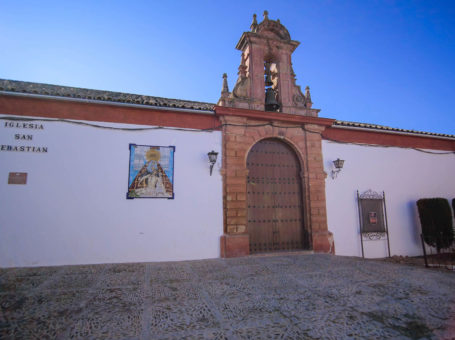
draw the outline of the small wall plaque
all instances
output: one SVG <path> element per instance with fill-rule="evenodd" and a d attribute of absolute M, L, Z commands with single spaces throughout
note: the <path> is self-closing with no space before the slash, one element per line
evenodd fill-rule
<path fill-rule="evenodd" d="M 17 172 L 10 172 L 9 175 L 8 180 L 8 184 L 26 184 L 27 180 L 27 173 Z"/>

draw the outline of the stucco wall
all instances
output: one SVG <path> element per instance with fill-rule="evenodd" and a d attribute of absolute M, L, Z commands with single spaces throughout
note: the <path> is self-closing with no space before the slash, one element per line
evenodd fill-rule
<path fill-rule="evenodd" d="M 118 131 L 71 124 L 63 122 L 43 122 L 44 130 L 9 128 L 4 126 L 5 120 L 0 120 L 0 144 L 44 146 L 48 148 L 48 153 L 14 152 L 0 151 L 0 267 L 151 261 L 161 261 L 219 257 L 219 239 L 223 232 L 222 201 L 222 182 L 219 170 L 221 162 L 221 132 L 203 132 L 162 130 L 140 131 Z M 129 143 L 142 145 L 175 146 L 174 199 L 126 199 L 128 183 Z M 7 185 L 9 172 L 26 172 L 29 178 L 26 185 Z M 207 155 L 212 149 L 220 152 L 212 176 L 210 176 Z M 16 133 L 33 135 L 33 141 L 17 141 L 13 138 Z M 131 128 L 139 126 L 94 122 L 99 125 Z"/>
<path fill-rule="evenodd" d="M 423 254 L 420 239 L 420 225 L 416 205 L 416 201 L 421 198 L 432 197 L 444 197 L 450 199 L 455 198 L 455 182 L 454 178 L 455 160 L 455 154 L 437 155 L 420 152 L 412 149 L 393 147 L 375 147 L 336 143 L 325 140 L 323 144 L 324 169 L 328 175 L 326 181 L 326 191 L 328 222 L 328 228 L 334 235 L 336 255 L 361 256 L 361 247 L 359 233 L 359 217 L 356 193 L 357 189 L 361 193 L 369 189 L 379 192 L 385 191 L 390 239 L 391 255 L 400 255 L 415 256 Z M 387 254 L 386 241 L 367 241 L 365 245 L 365 257 L 385 257 Z M 332 180 L 333 160 L 338 158 L 346 160 L 343 169 L 336 178 Z M 428 150 L 432 152 L 444 152 L 435 150 Z"/>

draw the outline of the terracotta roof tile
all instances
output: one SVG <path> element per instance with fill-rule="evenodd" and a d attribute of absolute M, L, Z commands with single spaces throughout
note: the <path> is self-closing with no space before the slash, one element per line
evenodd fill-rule
<path fill-rule="evenodd" d="M 141 95 L 117 92 L 97 90 L 73 87 L 28 82 L 11 80 L 0 79 L 0 91 L 30 94 L 89 100 L 93 100 L 107 102 L 125 103 L 159 107 L 165 107 L 206 111 L 213 111 L 215 104 L 210 103 L 173 99 Z"/>
<path fill-rule="evenodd" d="M 11 80 L 0 79 L 0 91 L 60 97 L 109 102 L 133 104 L 156 107 L 164 107 L 205 111 L 213 112 L 215 104 L 211 103 L 183 100 L 149 96 L 117 92 L 97 90 L 73 87 L 46 84 Z M 332 127 L 348 127 L 366 129 L 370 129 L 400 133 L 409 133 L 434 137 L 455 138 L 455 135 L 426 132 L 396 128 L 366 123 L 352 122 L 336 120 Z"/>
<path fill-rule="evenodd" d="M 371 129 L 401 133 L 424 135 L 434 137 L 455 138 L 455 135 L 436 133 L 418 131 L 398 128 L 394 128 L 386 126 L 379 125 L 366 123 L 352 122 L 336 120 L 332 127 L 349 127 L 358 128 Z"/>

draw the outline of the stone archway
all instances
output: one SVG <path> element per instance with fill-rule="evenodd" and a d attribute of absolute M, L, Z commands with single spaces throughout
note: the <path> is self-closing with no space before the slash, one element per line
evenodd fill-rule
<path fill-rule="evenodd" d="M 304 231 L 304 210 L 300 161 L 295 152 L 289 145 L 277 138 L 262 139 L 254 145 L 248 153 L 247 162 L 248 175 L 247 180 L 247 229 L 249 236 L 249 253 L 289 250 L 308 249 L 308 240 Z"/>
<path fill-rule="evenodd" d="M 275 113 L 216 107 L 216 112 L 223 126 L 223 167 L 222 172 L 223 178 L 224 229 L 220 241 L 220 252 L 222 257 L 231 257 L 248 255 L 250 251 L 250 235 L 248 231 L 248 222 L 247 181 L 250 174 L 246 164 L 250 150 L 257 143 L 265 139 L 272 139 L 277 140 L 289 147 L 298 156 L 298 160 L 301 167 L 300 176 L 302 191 L 304 237 L 303 248 L 310 249 L 316 252 L 334 252 L 333 238 L 327 227 L 325 192 L 325 182 L 326 174 L 323 167 L 322 156 L 321 133 L 331 121 L 322 118 L 308 117 Z M 272 122 L 265 123 L 257 118 L 263 116 Z"/>

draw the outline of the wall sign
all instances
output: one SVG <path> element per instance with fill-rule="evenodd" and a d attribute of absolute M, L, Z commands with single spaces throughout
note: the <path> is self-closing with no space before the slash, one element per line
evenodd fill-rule
<path fill-rule="evenodd" d="M 10 172 L 8 178 L 8 184 L 26 184 L 27 180 L 27 173 L 19 172 Z"/>
<path fill-rule="evenodd" d="M 10 131 L 14 133 L 11 137 L 9 143 L 14 142 L 14 144 L 0 144 L 0 151 L 11 152 L 19 152 L 42 153 L 47 153 L 49 148 L 45 146 L 29 145 L 23 145 L 24 142 L 29 143 L 34 143 L 34 134 L 31 133 L 34 131 L 44 130 L 44 125 L 40 123 L 36 123 L 17 121 L 6 121 L 2 124 L 4 128 L 11 129 Z"/>
<path fill-rule="evenodd" d="M 374 225 L 377 224 L 378 220 L 377 217 L 377 212 L 370 212 L 368 213 L 369 219 L 369 223 L 370 225 Z"/>
<path fill-rule="evenodd" d="M 142 198 L 163 198 L 174 199 L 174 158 L 175 146 L 152 146 L 129 144 L 130 153 L 128 191 L 127 199 Z"/>

